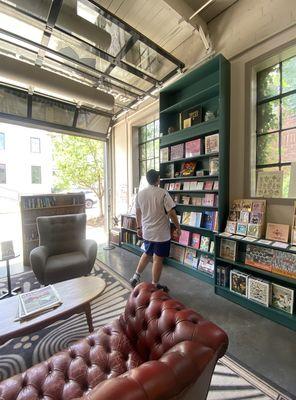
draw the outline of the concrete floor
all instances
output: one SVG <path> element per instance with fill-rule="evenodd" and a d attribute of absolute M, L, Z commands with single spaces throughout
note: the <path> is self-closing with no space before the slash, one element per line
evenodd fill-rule
<path fill-rule="evenodd" d="M 273 385 L 279 386 L 296 397 L 296 333 L 293 331 L 239 306 L 221 297 L 214 294 L 213 287 L 172 267 L 166 266 L 163 271 L 161 282 L 169 287 L 171 296 L 177 298 L 186 305 L 193 308 L 205 317 L 218 325 L 228 333 L 230 341 L 228 354 L 236 359 L 248 368 L 264 379 L 271 381 Z M 110 251 L 103 250 L 101 245 L 98 254 L 100 260 L 109 266 L 124 278 L 129 279 L 135 270 L 139 257 L 128 251 L 118 247 Z M 151 264 L 142 275 L 142 280 L 151 280 Z"/>

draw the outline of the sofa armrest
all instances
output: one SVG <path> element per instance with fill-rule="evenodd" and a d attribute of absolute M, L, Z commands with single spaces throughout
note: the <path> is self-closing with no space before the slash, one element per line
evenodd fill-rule
<path fill-rule="evenodd" d="M 46 246 L 38 246 L 31 251 L 30 256 L 30 262 L 33 270 L 38 280 L 41 284 L 44 284 L 44 275 L 46 262 L 49 255 L 48 250 Z"/>
<path fill-rule="evenodd" d="M 113 400 L 117 398 L 121 400 L 155 400 L 160 399 L 164 400 L 172 398 L 182 393 L 188 386 L 192 385 L 209 366 L 209 364 L 212 371 L 218 358 L 214 350 L 197 342 L 191 341 L 184 341 L 176 345 L 167 352 L 158 360 L 147 362 L 132 370 L 118 377 L 107 380 L 98 385 L 82 398 L 84 400 Z M 208 387 L 213 372 L 210 371 L 208 382 L 206 382 Z M 198 398 L 198 392 L 195 397 Z"/>
<path fill-rule="evenodd" d="M 86 257 L 89 261 L 94 262 L 96 257 L 97 251 L 97 244 L 94 240 L 90 239 L 82 239 L 80 243 L 80 250 Z"/>

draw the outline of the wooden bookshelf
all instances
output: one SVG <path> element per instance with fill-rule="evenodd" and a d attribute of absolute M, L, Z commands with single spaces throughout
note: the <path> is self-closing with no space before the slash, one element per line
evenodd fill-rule
<path fill-rule="evenodd" d="M 73 193 L 71 194 L 44 194 L 25 196 L 21 196 L 20 203 L 20 207 L 22 223 L 23 260 L 24 265 L 30 265 L 30 253 L 39 243 L 39 237 L 37 227 L 36 218 L 40 216 L 62 215 L 69 214 L 85 213 L 85 193 Z"/>
<path fill-rule="evenodd" d="M 295 301 L 296 281 L 293 277 L 274 272 L 272 266 L 270 271 L 253 266 L 247 264 L 245 258 L 248 245 L 256 246 L 265 249 L 271 249 L 275 251 L 290 254 L 294 254 L 296 259 L 295 247 L 289 246 L 285 249 L 266 244 L 260 243 L 260 238 L 251 242 L 247 241 L 242 238 L 234 238 L 231 236 L 227 237 L 220 234 L 215 236 L 215 293 L 248 309 L 285 326 L 296 331 L 296 312 Z M 266 282 L 273 283 L 294 290 L 294 309 L 293 314 L 275 308 L 271 305 L 268 307 L 234 292 L 230 290 L 229 285 L 224 286 L 219 285 L 217 268 L 222 266 L 248 274 L 253 277 L 264 280 Z M 224 239 L 231 240 L 236 242 L 236 255 L 234 260 L 230 260 L 223 258 L 220 254 L 221 240 Z"/>

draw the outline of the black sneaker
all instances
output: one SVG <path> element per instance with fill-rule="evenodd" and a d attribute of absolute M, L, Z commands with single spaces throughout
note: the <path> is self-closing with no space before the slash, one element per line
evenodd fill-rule
<path fill-rule="evenodd" d="M 129 282 L 130 282 L 131 285 L 134 289 L 140 282 L 140 278 L 141 277 L 137 278 L 132 277 Z"/>
<path fill-rule="evenodd" d="M 167 286 L 159 284 L 156 285 L 157 289 L 158 289 L 162 290 L 167 293 L 169 292 L 169 288 Z"/>

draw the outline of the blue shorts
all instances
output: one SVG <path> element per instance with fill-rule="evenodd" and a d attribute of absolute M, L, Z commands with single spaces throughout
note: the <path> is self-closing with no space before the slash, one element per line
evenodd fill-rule
<path fill-rule="evenodd" d="M 145 252 L 147 255 L 153 256 L 153 254 L 155 254 L 160 257 L 168 257 L 170 252 L 170 245 L 171 241 L 159 242 L 155 242 L 144 240 L 144 244 Z"/>

